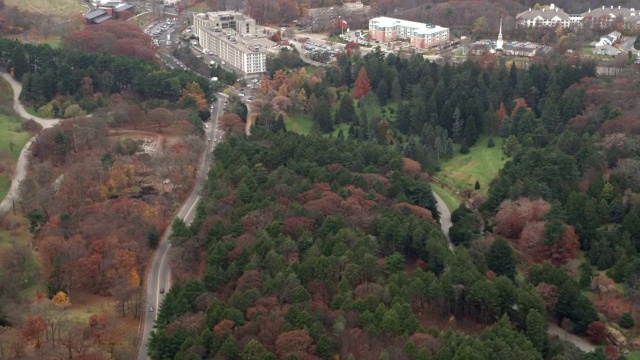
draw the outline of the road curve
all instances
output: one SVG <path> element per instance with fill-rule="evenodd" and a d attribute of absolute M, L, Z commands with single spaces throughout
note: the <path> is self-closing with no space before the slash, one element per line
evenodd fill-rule
<path fill-rule="evenodd" d="M 169 239 L 171 235 L 171 226 L 169 226 L 162 237 L 160 243 L 151 260 L 146 283 L 146 303 L 141 321 L 142 333 L 139 343 L 138 360 L 148 360 L 148 342 L 156 321 L 158 310 L 166 293 L 171 285 L 168 254 L 171 247 Z M 214 139 L 219 139 L 221 134 L 217 128 L 217 120 L 223 113 L 224 98 L 218 96 L 218 100 L 214 105 L 214 109 L 210 123 L 205 135 L 206 145 L 205 152 L 200 164 L 197 178 L 191 193 L 181 206 L 175 217 L 183 219 L 186 223 L 190 223 L 193 219 L 199 198 L 199 194 L 205 183 L 211 162 L 212 156 L 212 151 L 217 143 Z M 160 294 L 160 289 L 164 289 L 164 293 Z M 154 307 L 154 312 L 150 311 L 150 307 Z"/>
<path fill-rule="evenodd" d="M 20 153 L 13 175 L 10 188 L 7 194 L 0 204 L 0 215 L 13 208 L 13 202 L 19 198 L 19 187 L 21 182 L 26 176 L 26 172 L 29 160 L 30 151 L 30 147 L 36 137 L 34 136 L 25 144 Z M 22 85 L 6 73 L 2 73 L 2 78 L 6 80 L 10 85 L 13 91 L 13 108 L 18 115 L 25 119 L 32 119 L 45 128 L 51 127 L 60 122 L 60 119 L 44 119 L 30 115 L 25 109 L 19 99 L 20 94 L 22 90 Z"/>
<path fill-rule="evenodd" d="M 22 89 L 21 83 L 17 81 L 7 73 L 2 73 L 2 77 L 10 84 L 13 90 L 14 104 L 13 108 L 16 113 L 23 118 L 28 120 L 31 119 L 35 121 L 39 124 L 44 128 L 49 128 L 54 126 L 59 123 L 62 119 L 47 119 L 32 115 L 28 113 L 23 105 L 19 99 Z"/>

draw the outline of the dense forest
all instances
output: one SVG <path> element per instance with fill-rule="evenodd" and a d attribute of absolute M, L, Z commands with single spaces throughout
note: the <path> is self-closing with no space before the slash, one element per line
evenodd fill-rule
<path fill-rule="evenodd" d="M 190 226 L 176 222 L 173 264 L 181 283 L 169 293 L 159 315 L 161 320 L 150 344 L 153 358 L 371 358 L 469 358 L 471 349 L 478 359 L 505 358 L 616 358 L 626 329 L 636 326 L 633 311 L 639 300 L 637 286 L 640 268 L 637 172 L 637 135 L 640 131 L 634 99 L 639 95 L 636 78 L 595 79 L 595 64 L 572 58 L 537 58 L 524 69 L 491 55 L 456 66 L 434 64 L 419 57 L 402 58 L 375 52 L 362 56 L 342 53 L 332 71 L 307 74 L 305 70 L 277 71 L 263 79 L 259 94 L 250 107 L 258 130 L 247 139 L 233 136 L 216 150 L 216 161 L 197 220 Z M 451 238 L 456 250 L 451 253 L 437 223 L 439 215 L 428 192 L 429 173 L 438 173 L 442 161 L 481 146 L 491 146 L 500 137 L 507 162 L 484 199 L 470 191 L 471 200 L 453 212 Z M 586 356 L 546 335 L 547 319 L 607 347 Z M 285 125 L 290 116 L 308 116 L 314 123 L 311 137 L 287 133 Z M 464 330 L 465 320 L 477 324 L 475 331 Z M 478 336 L 464 337 L 461 330 Z"/>
<path fill-rule="evenodd" d="M 9 70 L 16 79 L 22 80 L 23 88 L 20 99 L 34 106 L 42 117 L 71 117 L 83 114 L 108 105 L 110 95 L 123 93 L 133 97 L 135 101 L 148 104 L 147 110 L 160 106 L 175 106 L 189 107 L 203 111 L 202 118 L 208 118 L 206 103 L 212 96 L 212 89 L 207 79 L 188 71 L 162 69 L 158 65 L 128 56 L 83 52 L 70 49 L 53 49 L 47 45 L 32 45 L 4 39 L 0 39 L 0 67 Z M 81 39 L 75 38 L 66 40 L 78 47 Z M 195 82 L 200 90 L 184 92 Z M 139 34 L 145 35 L 138 29 Z"/>
<path fill-rule="evenodd" d="M 540 267 L 525 281 L 516 281 L 516 257 L 505 240 L 481 239 L 471 251 L 462 247 L 451 253 L 439 227 L 426 175 L 393 148 L 369 143 L 258 131 L 246 140 L 234 136 L 215 150 L 216 162 L 192 226 L 175 222 L 172 243 L 178 248 L 172 259 L 177 281 L 160 309 L 158 326 L 149 346 L 153 359 L 189 359 L 212 358 L 239 359 L 295 358 L 302 359 L 359 358 L 420 359 L 485 358 L 514 358 L 539 359 L 565 353 L 575 359 L 573 350 L 545 337 L 548 306 L 537 288 L 544 278 L 555 276 L 555 268 Z M 580 324 L 594 320 L 596 314 L 589 300 L 576 292 L 566 293 L 557 301 L 576 305 L 569 316 Z M 498 322 L 475 337 L 467 337 L 457 331 L 439 331 L 429 326 L 448 319 L 450 329 L 457 320 L 471 319 L 481 327 Z M 562 278 L 570 286 L 573 280 Z"/>

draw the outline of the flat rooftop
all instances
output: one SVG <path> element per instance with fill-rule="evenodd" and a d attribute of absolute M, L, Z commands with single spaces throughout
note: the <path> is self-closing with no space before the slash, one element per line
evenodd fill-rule
<path fill-rule="evenodd" d="M 448 29 L 437 25 L 417 22 L 399 19 L 387 17 L 378 17 L 370 19 L 370 22 L 374 22 L 376 26 L 384 27 L 384 28 L 397 26 L 401 26 L 416 29 L 415 33 L 423 33 L 427 34 L 444 30 Z"/>
<path fill-rule="evenodd" d="M 275 45 L 275 43 L 263 37 L 258 37 L 252 34 L 239 35 L 235 31 L 228 29 L 216 32 L 212 29 L 206 29 L 207 32 L 227 43 L 232 46 L 241 50 L 247 53 L 266 53 L 266 48 Z M 236 42 L 233 42 L 231 37 L 235 37 Z M 254 51 L 252 50 L 257 47 L 258 51 Z"/>

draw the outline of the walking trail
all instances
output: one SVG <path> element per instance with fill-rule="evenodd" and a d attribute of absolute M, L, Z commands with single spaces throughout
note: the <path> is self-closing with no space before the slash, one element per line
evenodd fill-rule
<path fill-rule="evenodd" d="M 597 348 L 587 340 L 576 335 L 570 333 L 563 329 L 553 322 L 548 322 L 548 333 L 551 335 L 556 335 L 562 340 L 570 342 L 584 352 L 592 352 Z M 443 200 L 434 192 L 433 194 L 437 202 L 437 207 L 440 214 L 440 222 L 442 230 L 446 237 L 448 242 L 449 248 L 453 253 L 454 247 L 449 236 L 449 230 L 452 225 L 450 211 Z"/>
<path fill-rule="evenodd" d="M 0 204 L 0 215 L 13 208 L 13 204 L 19 197 L 19 189 L 20 183 L 26 176 L 30 151 L 30 147 L 37 136 L 33 136 L 24 146 L 20 153 L 12 179 L 10 188 L 7 194 Z M 44 128 L 49 128 L 59 123 L 62 119 L 45 119 L 29 114 L 19 99 L 20 94 L 22 90 L 22 85 L 6 73 L 2 73 L 2 78 L 9 83 L 13 90 L 13 107 L 15 112 L 25 120 L 32 119 Z"/>

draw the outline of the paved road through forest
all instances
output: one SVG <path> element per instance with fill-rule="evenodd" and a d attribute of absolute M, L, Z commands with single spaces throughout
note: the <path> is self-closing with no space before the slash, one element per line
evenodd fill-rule
<path fill-rule="evenodd" d="M 148 359 L 148 342 L 156 321 L 159 308 L 165 295 L 169 290 L 171 285 L 169 260 L 168 256 L 171 245 L 169 239 L 171 235 L 171 226 L 165 232 L 156 251 L 152 257 L 146 281 L 146 304 L 141 321 L 143 328 L 139 346 L 138 360 Z M 218 118 L 223 114 L 224 98 L 219 96 L 214 105 L 210 123 L 205 135 L 206 144 L 205 153 L 202 157 L 197 178 L 191 193 L 180 208 L 176 216 L 182 219 L 189 224 L 195 215 L 195 211 L 199 198 L 199 194 L 205 183 L 211 162 L 212 156 L 212 151 L 218 142 L 214 141 L 220 137 L 217 127 Z M 160 294 L 160 289 L 164 289 L 164 293 Z M 152 305 L 155 311 L 149 310 Z"/>

